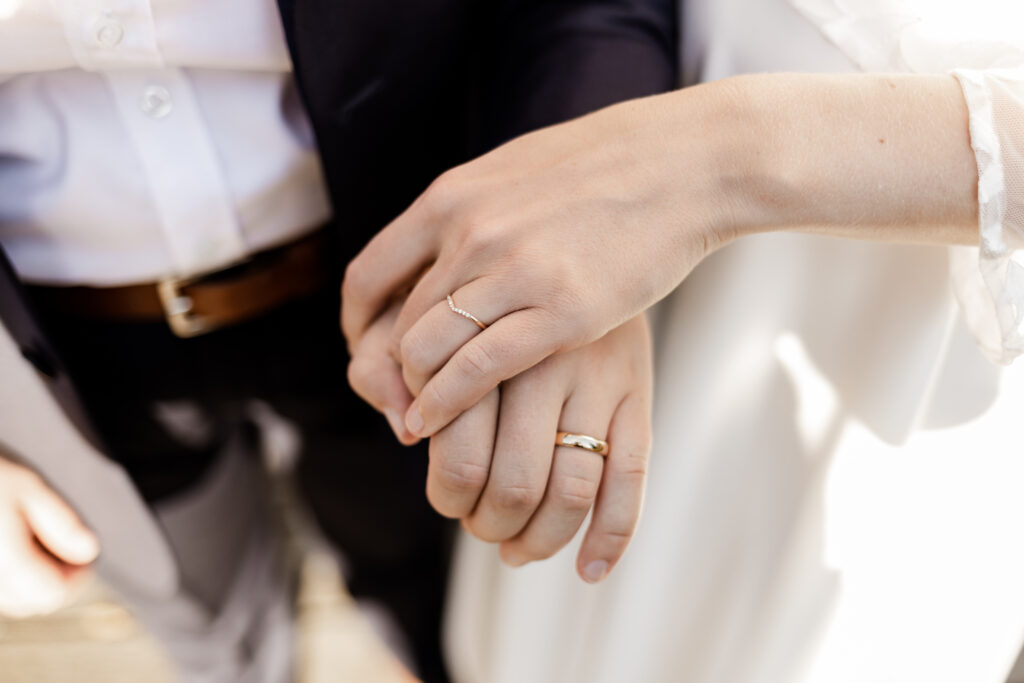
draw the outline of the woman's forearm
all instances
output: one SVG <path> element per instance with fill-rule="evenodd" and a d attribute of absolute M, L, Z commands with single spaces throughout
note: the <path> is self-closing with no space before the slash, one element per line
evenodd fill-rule
<path fill-rule="evenodd" d="M 719 132 L 719 144 L 727 146 L 719 173 L 721 190 L 732 209 L 722 229 L 736 235 L 769 230 L 798 230 L 862 239 L 943 244 L 977 244 L 977 169 L 969 139 L 967 110 L 959 84 L 952 76 L 882 75 L 803 75 L 773 74 L 739 77 L 711 85 L 725 106 L 733 109 L 729 134 Z"/>
<path fill-rule="evenodd" d="M 977 171 L 968 138 L 968 117 L 959 86 L 953 77 L 762 75 L 737 78 L 616 105 L 577 120 L 523 136 L 441 177 L 414 205 L 375 238 L 349 267 L 343 291 L 343 326 L 353 347 L 397 291 L 416 282 L 393 329 L 405 366 L 424 353 L 444 363 L 410 408 L 409 432 L 430 436 L 484 396 L 496 385 L 553 354 L 593 341 L 668 294 L 712 251 L 735 238 L 758 231 L 796 230 L 875 240 L 949 244 L 977 244 Z M 443 305 L 447 296 L 491 326 L 466 342 L 448 333 L 451 312 Z"/>

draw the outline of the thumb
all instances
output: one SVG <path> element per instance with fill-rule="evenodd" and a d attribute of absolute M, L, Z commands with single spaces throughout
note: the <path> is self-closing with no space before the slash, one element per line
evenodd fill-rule
<path fill-rule="evenodd" d="M 100 550 L 98 539 L 82 522 L 70 506 L 42 481 L 37 481 L 21 492 L 20 507 L 29 526 L 40 543 L 55 556 L 68 564 L 79 565 L 89 564 L 97 558 Z"/>

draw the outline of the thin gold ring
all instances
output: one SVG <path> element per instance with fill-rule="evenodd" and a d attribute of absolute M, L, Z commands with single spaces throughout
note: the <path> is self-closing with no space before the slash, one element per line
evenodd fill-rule
<path fill-rule="evenodd" d="M 609 444 L 605 441 L 587 435 L 564 432 L 557 432 L 555 442 L 556 446 L 562 446 L 578 448 L 603 456 L 607 456 L 609 449 Z"/>
<path fill-rule="evenodd" d="M 447 294 L 447 303 L 451 311 L 472 321 L 482 330 L 486 330 L 488 326 L 472 314 L 456 306 L 451 294 Z"/>

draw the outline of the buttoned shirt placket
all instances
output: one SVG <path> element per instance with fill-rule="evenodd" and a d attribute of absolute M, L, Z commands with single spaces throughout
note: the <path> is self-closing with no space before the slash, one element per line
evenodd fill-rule
<path fill-rule="evenodd" d="M 167 66 L 160 52 L 150 0 L 57 0 L 67 39 L 81 68 L 101 74 L 113 93 L 116 106 L 144 171 L 176 275 L 186 277 L 221 269 L 247 251 L 227 186 L 186 69 Z M 194 201 L 179 201 L 184 195 Z"/>

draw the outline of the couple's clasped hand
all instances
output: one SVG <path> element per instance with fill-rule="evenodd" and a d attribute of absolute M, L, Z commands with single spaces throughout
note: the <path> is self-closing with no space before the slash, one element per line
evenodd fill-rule
<path fill-rule="evenodd" d="M 640 516 L 650 439 L 651 367 L 649 330 L 644 316 L 638 316 L 595 342 L 577 350 L 554 356 L 503 382 L 434 433 L 430 441 L 427 496 L 434 508 L 445 516 L 461 519 L 465 529 L 482 540 L 499 543 L 504 562 L 516 566 L 552 556 L 574 537 L 592 508 L 593 515 L 578 557 L 578 571 L 587 582 L 601 581 L 623 554 Z M 401 306 L 395 305 L 371 322 L 353 349 L 349 378 L 354 390 L 387 416 L 399 440 L 410 445 L 419 439 L 404 426 L 402 416 L 445 361 L 428 345 L 399 356 L 392 345 Z M 605 455 L 574 447 L 555 447 L 558 431 L 589 435 L 612 444 Z M 470 335 L 479 329 L 471 320 L 453 313 L 445 303 L 447 333 L 454 337 Z"/>
<path fill-rule="evenodd" d="M 667 293 L 712 246 L 704 235 L 653 229 L 668 216 L 679 215 L 685 199 L 648 171 L 653 160 L 668 157 L 659 132 L 672 124 L 646 100 L 610 108 L 572 123 L 527 135 L 442 176 L 402 215 L 380 233 L 348 268 L 343 289 L 342 324 L 353 356 L 349 378 L 355 390 L 385 415 L 404 444 L 431 436 L 427 497 L 443 515 L 463 519 L 463 528 L 483 540 L 501 543 L 501 556 L 511 565 L 549 557 L 571 540 L 593 506 L 593 517 L 576 562 L 578 571 L 588 582 L 603 578 L 623 554 L 640 515 L 650 442 L 651 350 L 644 309 Z M 609 442 L 606 458 L 577 448 L 555 447 L 557 432 L 582 434 Z M 595 145 L 631 129 L 637 134 L 620 145 Z M 486 324 L 485 330 L 452 310 L 452 302 Z"/>
<path fill-rule="evenodd" d="M 439 512 L 464 519 L 464 527 L 484 539 L 504 542 L 503 556 L 513 563 L 545 557 L 569 540 L 585 513 L 599 477 L 593 523 L 580 554 L 579 570 L 610 568 L 621 555 L 639 511 L 649 431 L 650 357 L 644 323 L 634 317 L 670 292 L 710 252 L 745 234 L 785 229 L 875 240 L 970 244 L 977 241 L 976 167 L 967 136 L 965 104 L 957 82 L 949 76 L 828 76 L 772 74 L 736 78 L 616 105 L 577 120 L 528 134 L 441 176 L 413 205 L 375 237 L 349 266 L 343 288 L 342 327 L 354 355 L 352 385 L 388 417 L 402 441 L 432 436 L 429 494 Z M 607 460 L 552 447 L 556 431 L 580 432 L 610 442 Z M 453 311 L 447 297 L 487 325 L 484 330 Z"/>

